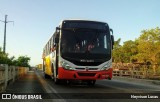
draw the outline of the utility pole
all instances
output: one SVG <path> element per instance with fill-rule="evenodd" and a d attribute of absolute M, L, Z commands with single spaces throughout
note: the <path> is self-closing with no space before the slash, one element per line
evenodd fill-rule
<path fill-rule="evenodd" d="M 7 23 L 11 22 L 15 22 L 13 21 L 7 21 L 7 16 L 9 15 L 5 15 L 5 21 L 1 21 L 0 19 L 0 21 L 5 23 L 4 28 L 4 37 L 3 50 L 4 54 L 6 51 L 6 29 Z"/>

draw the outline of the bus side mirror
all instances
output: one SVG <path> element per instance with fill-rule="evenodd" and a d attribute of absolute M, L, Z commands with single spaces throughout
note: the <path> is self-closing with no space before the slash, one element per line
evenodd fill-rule
<path fill-rule="evenodd" d="M 112 45 L 114 45 L 114 36 L 112 34 L 111 37 Z"/>
<path fill-rule="evenodd" d="M 113 50 L 114 41 L 113 30 L 111 28 L 110 31 L 112 33 L 111 37 L 112 47 Z"/>

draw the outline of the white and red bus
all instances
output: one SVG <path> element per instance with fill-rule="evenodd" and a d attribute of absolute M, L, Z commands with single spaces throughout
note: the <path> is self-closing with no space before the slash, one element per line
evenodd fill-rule
<path fill-rule="evenodd" d="M 56 30 L 55 32 L 51 37 L 45 46 L 43 50 L 43 65 L 45 77 L 51 76 L 54 80 L 56 84 L 63 80 L 71 81 L 76 80 L 86 81 L 89 85 L 94 85 L 96 81 L 96 80 L 103 79 L 111 79 L 112 77 L 112 60 L 111 55 L 114 42 L 113 31 L 113 30 L 109 28 L 108 24 L 104 22 L 85 20 L 63 20 L 57 28 L 56 26 Z"/>

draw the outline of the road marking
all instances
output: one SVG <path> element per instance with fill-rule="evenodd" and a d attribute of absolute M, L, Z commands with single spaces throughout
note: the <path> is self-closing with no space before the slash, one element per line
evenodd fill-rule
<path fill-rule="evenodd" d="M 56 102 L 68 102 L 62 98 L 54 88 L 51 88 L 53 87 L 49 85 L 37 72 L 35 72 L 40 82 L 47 93 L 56 93 L 57 97 L 59 97 L 59 99 L 54 99 L 52 100 L 55 101 L 56 100 Z"/>

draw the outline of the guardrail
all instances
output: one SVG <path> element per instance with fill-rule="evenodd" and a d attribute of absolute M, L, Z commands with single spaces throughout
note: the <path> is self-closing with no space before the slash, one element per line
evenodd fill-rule
<path fill-rule="evenodd" d="M 113 73 L 114 76 L 121 76 L 126 77 L 137 78 L 141 78 L 142 79 L 147 78 L 147 76 L 145 72 L 143 71 L 136 71 L 122 70 L 114 70 Z"/>
<path fill-rule="evenodd" d="M 158 66 L 154 65 L 137 64 L 127 63 L 122 63 L 124 64 L 119 63 L 117 64 L 113 63 L 113 76 L 117 76 L 128 77 L 133 78 L 148 79 L 158 79 L 159 81 L 160 77 L 160 73 L 157 71 L 160 70 Z"/>
<path fill-rule="evenodd" d="M 13 66 L 9 66 L 5 64 L 1 64 L 0 67 L 0 92 L 4 92 L 8 84 L 9 86 L 9 83 L 13 83 L 13 82 L 23 76 L 28 72 L 29 68 L 27 67 L 21 67 Z"/>

